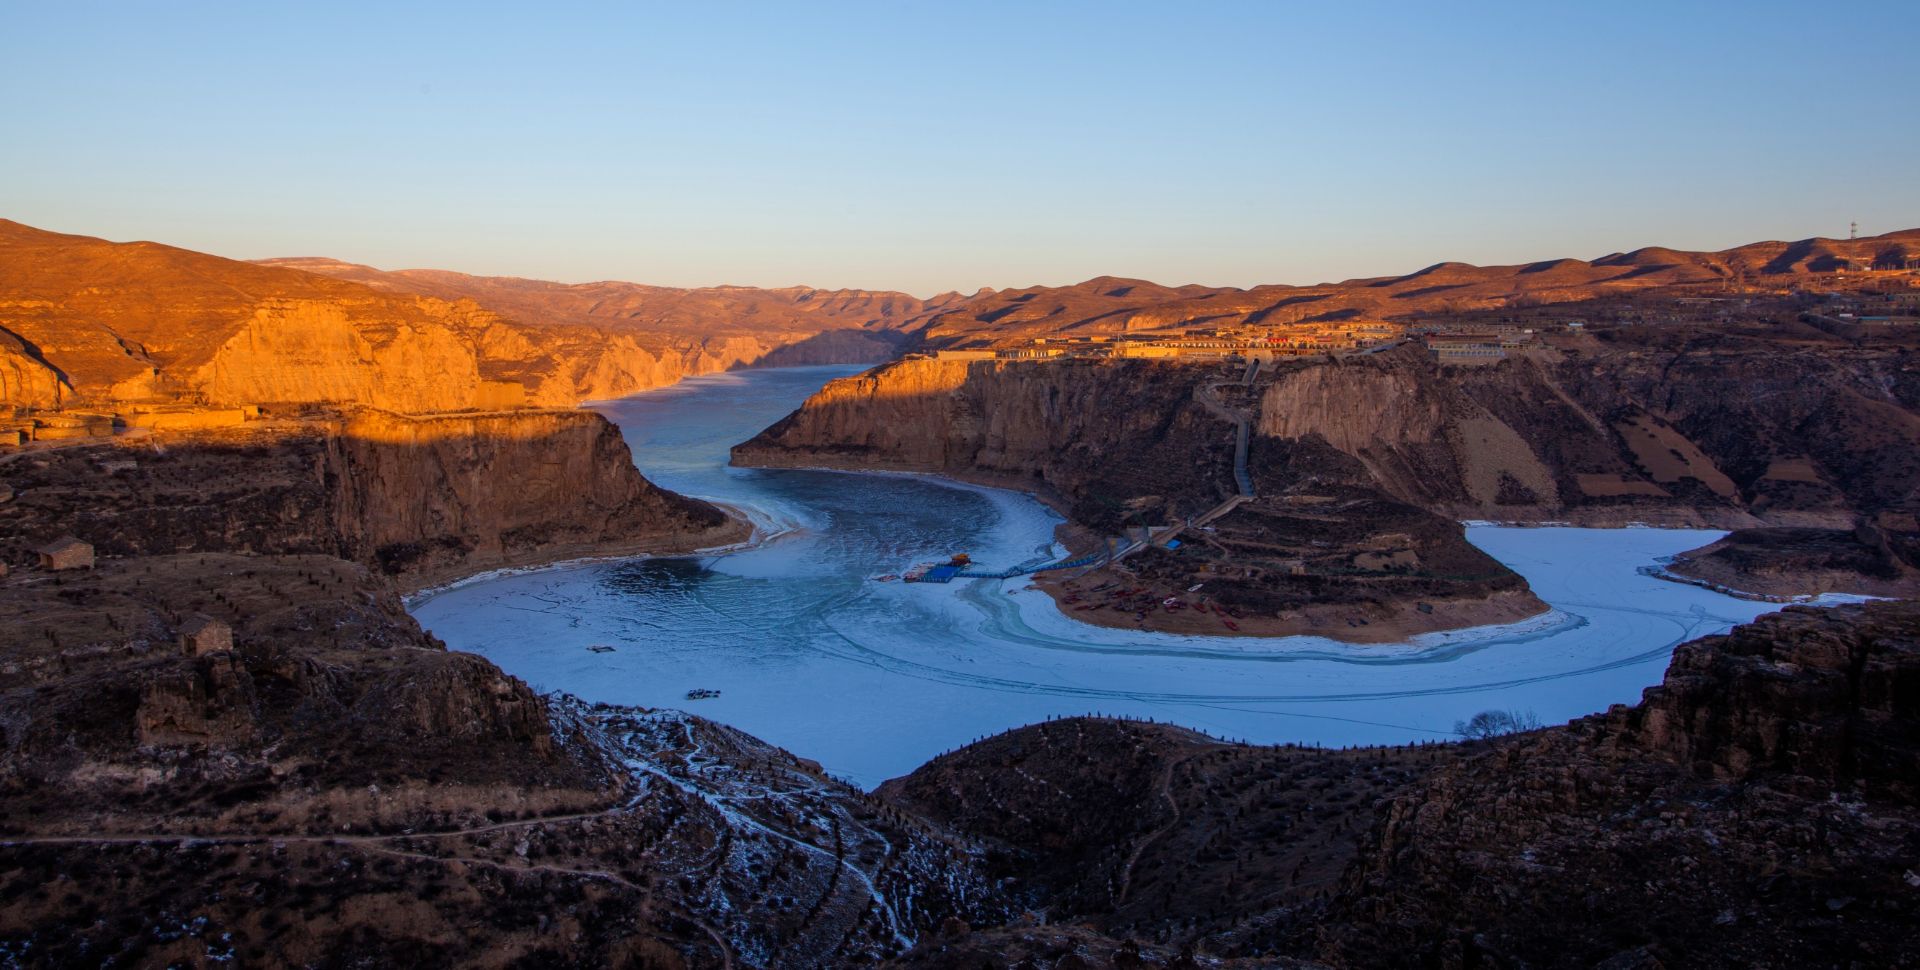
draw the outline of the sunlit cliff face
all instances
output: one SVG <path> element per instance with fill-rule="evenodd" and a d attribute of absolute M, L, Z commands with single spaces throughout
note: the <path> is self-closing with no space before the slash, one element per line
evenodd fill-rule
<path fill-rule="evenodd" d="M 825 335 L 904 315 L 918 305 L 903 295 L 741 290 L 692 293 L 654 288 L 586 287 L 463 278 L 474 285 L 444 285 L 447 275 L 372 274 L 371 283 L 216 257 L 149 243 L 121 244 L 36 230 L 0 219 L 0 405 L 111 409 L 153 404 L 229 406 L 282 403 L 350 404 L 413 412 L 577 404 L 665 386 L 683 378 L 761 362 L 775 352 Z M 815 353 L 856 353 L 873 360 L 891 353 L 888 340 L 826 341 Z M 769 317 L 735 311 L 765 304 Z"/>
<path fill-rule="evenodd" d="M 566 408 L 522 408 L 483 412 L 468 412 L 412 415 L 373 409 L 357 409 L 341 420 L 338 430 L 341 437 L 378 444 L 412 445 L 481 438 L 502 442 L 543 440 L 558 434 L 581 432 L 600 433 L 605 420 L 590 411 Z"/>

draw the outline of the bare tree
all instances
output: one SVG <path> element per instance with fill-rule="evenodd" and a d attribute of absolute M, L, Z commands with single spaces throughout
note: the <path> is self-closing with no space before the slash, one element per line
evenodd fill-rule
<path fill-rule="evenodd" d="M 1470 740 L 1480 740 L 1538 729 L 1543 725 L 1533 710 L 1513 711 L 1495 709 L 1483 711 L 1464 721 L 1457 721 L 1454 729 L 1456 733 Z"/>

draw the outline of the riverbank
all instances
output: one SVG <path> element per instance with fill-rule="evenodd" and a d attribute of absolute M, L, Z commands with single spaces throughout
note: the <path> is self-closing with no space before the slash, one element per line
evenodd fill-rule
<path fill-rule="evenodd" d="M 715 500 L 703 499 L 727 515 L 727 524 L 696 537 L 687 537 L 663 545 L 651 540 L 614 544 L 601 544 L 572 555 L 560 552 L 535 556 L 512 557 L 498 565 L 471 571 L 448 570 L 457 574 L 451 578 L 432 582 L 403 584 L 398 591 L 406 608 L 411 610 L 439 595 L 475 583 L 545 571 L 650 558 L 690 555 L 722 555 L 751 548 L 776 537 L 778 533 L 764 531 L 741 507 Z"/>

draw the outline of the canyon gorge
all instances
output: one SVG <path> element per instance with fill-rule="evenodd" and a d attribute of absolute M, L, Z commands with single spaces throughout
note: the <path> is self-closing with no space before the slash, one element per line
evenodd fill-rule
<path fill-rule="evenodd" d="M 405 599 L 484 573 L 590 558 L 651 556 L 663 571 L 765 536 L 764 520 L 650 482 L 614 423 L 577 405 L 739 368 L 874 361 L 731 450 L 735 466 L 927 473 L 1036 495 L 1064 517 L 1056 538 L 1074 555 L 1145 536 L 1125 563 L 1040 582 L 1074 620 L 1179 633 L 1309 634 L 1366 645 L 1533 616 L 1547 609 L 1520 575 L 1468 540 L 1461 521 L 1714 527 L 1731 535 L 1663 567 L 1680 578 L 1778 598 L 1833 591 L 1913 598 L 1920 569 L 1920 345 L 1903 331 L 1839 334 L 1809 291 L 1850 261 L 1905 258 L 1920 232 L 1485 268 L 1456 265 L 1319 287 L 1164 287 L 1123 279 L 927 298 L 877 291 L 575 284 L 372 267 L 315 257 L 239 262 L 151 243 L 114 243 L 0 222 L 0 398 L 23 430 L 0 461 L 0 965 L 599 965 L 645 967 L 1589 967 L 1909 965 L 1920 948 L 1913 860 L 1920 851 L 1920 609 L 1910 600 L 1787 610 L 1681 646 L 1639 703 L 1507 735 L 1348 749 L 1239 743 L 1165 723 L 1097 716 L 1054 718 L 967 743 L 869 791 L 717 719 L 545 692 L 424 629 Z M 1363 353 L 1241 361 L 941 359 L 941 350 L 1025 346 L 1035 338 L 1346 315 L 1486 323 L 1491 314 L 1546 333 L 1534 350 L 1484 366 L 1449 366 L 1412 341 Z M 1204 630 L 1170 611 L 1154 607 L 1175 594 L 1208 604 Z M 67 536 L 88 547 L 87 567 L 66 568 L 45 551 Z M 1736 310 L 1699 294 L 1761 282 Z"/>
<path fill-rule="evenodd" d="M 1080 360 L 1048 362 L 906 359 L 830 384 L 793 414 L 734 451 L 736 464 L 920 471 L 1036 491 L 1066 514 L 1084 548 L 1097 549 L 1099 536 L 1188 522 L 1235 496 L 1234 414 L 1245 415 L 1252 430 L 1245 465 L 1253 496 L 1184 537 L 1181 552 L 1150 549 L 1125 584 L 1151 579 L 1152 602 L 1204 581 L 1221 604 L 1279 621 L 1264 632 L 1348 631 L 1356 638 L 1525 615 L 1523 584 L 1464 544 L 1454 519 L 1617 526 L 1797 527 L 1808 543 L 1869 529 L 1880 552 L 1875 574 L 1824 587 L 1914 592 L 1912 570 L 1920 557 L 1920 371 L 1912 342 L 1860 348 L 1817 331 L 1673 326 L 1620 328 L 1562 339 L 1539 354 L 1486 367 L 1446 367 L 1409 345 L 1350 357 L 1296 358 L 1243 374 L 1239 365 Z M 1141 615 L 1136 602 L 1114 602 L 1091 617 Z M 1738 589 L 1767 585 L 1728 574 L 1721 584 Z"/>

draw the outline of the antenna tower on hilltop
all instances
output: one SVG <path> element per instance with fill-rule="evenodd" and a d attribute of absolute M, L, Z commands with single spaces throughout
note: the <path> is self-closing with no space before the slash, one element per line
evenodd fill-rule
<path fill-rule="evenodd" d="M 1858 225 L 1857 221 L 1852 221 L 1850 224 L 1850 240 L 1858 238 Z"/>

